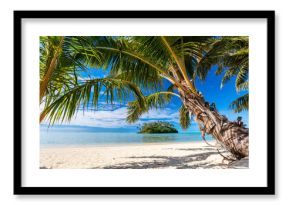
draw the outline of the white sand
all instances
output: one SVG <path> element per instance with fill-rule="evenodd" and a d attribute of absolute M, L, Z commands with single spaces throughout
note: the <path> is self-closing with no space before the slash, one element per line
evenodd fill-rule
<path fill-rule="evenodd" d="M 218 154 L 217 149 L 207 145 L 203 142 L 188 142 L 186 143 L 146 144 L 122 145 L 95 147 L 89 146 L 57 148 L 41 148 L 40 155 L 40 167 L 50 169 L 72 169 L 76 168 L 79 169 L 88 168 L 97 169 L 101 168 L 110 169 L 140 169 L 157 168 L 190 169 L 225 168 L 247 168 L 248 166 L 247 160 L 237 166 L 229 165 L 229 161 L 225 160 L 222 156 Z M 227 156 L 228 154 L 225 150 L 220 152 Z"/>

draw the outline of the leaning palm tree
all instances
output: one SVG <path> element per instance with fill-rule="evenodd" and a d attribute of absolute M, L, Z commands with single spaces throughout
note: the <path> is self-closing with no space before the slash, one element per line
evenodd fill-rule
<path fill-rule="evenodd" d="M 187 128 L 190 124 L 192 116 L 199 125 L 200 129 L 203 134 L 210 134 L 228 150 L 238 158 L 246 157 L 249 153 L 248 146 L 249 141 L 248 134 L 248 129 L 228 120 L 227 118 L 219 113 L 216 108 L 211 108 L 197 89 L 195 85 L 195 81 L 198 76 L 199 67 L 208 50 L 208 46 L 214 38 L 210 37 L 155 36 L 137 37 L 87 37 L 79 38 L 80 44 L 74 48 L 79 52 L 94 57 L 97 52 L 97 57 L 102 59 L 95 62 L 95 67 L 109 68 L 110 73 L 106 78 L 88 80 L 72 87 L 64 92 L 45 106 L 43 112 L 47 119 L 52 123 L 58 120 L 70 120 L 75 114 L 80 106 L 86 107 L 90 105 L 97 106 L 101 91 L 106 92 L 107 100 L 111 102 L 117 99 L 126 99 L 129 95 L 133 95 L 137 99 L 128 103 L 128 111 L 127 122 L 133 122 L 137 121 L 141 115 L 153 107 L 158 108 L 163 106 L 170 101 L 172 96 L 178 97 L 182 103 L 180 110 L 180 121 L 183 128 Z M 172 85 L 165 89 L 163 84 L 164 80 L 169 82 Z"/>

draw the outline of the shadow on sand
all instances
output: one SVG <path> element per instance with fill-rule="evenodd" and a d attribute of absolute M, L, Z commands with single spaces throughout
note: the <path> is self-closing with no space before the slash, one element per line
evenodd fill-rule
<path fill-rule="evenodd" d="M 170 157 L 166 156 L 148 156 L 128 157 L 131 159 L 139 159 L 138 162 L 134 161 L 135 162 L 122 163 L 111 166 L 101 167 L 104 169 L 140 169 L 165 168 L 188 169 L 193 169 L 200 168 L 204 169 L 215 168 L 227 168 L 227 164 L 217 163 L 213 163 L 211 164 L 205 161 L 209 157 L 212 155 L 217 155 L 218 153 L 215 148 L 190 148 L 188 149 L 176 149 L 174 150 L 188 151 L 190 152 L 203 151 L 203 153 L 188 155 L 180 157 L 174 156 Z M 224 151 L 220 153 L 225 153 Z M 94 169 L 98 169 L 97 167 Z"/>

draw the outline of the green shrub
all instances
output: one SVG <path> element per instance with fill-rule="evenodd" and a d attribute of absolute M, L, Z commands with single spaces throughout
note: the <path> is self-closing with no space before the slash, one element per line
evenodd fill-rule
<path fill-rule="evenodd" d="M 175 129 L 173 124 L 166 122 L 157 121 L 157 122 L 144 123 L 139 129 L 139 133 L 178 133 L 177 129 L 176 128 Z"/>

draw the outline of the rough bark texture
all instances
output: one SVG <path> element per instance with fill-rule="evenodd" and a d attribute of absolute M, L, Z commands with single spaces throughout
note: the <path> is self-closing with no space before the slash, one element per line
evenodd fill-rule
<path fill-rule="evenodd" d="M 199 96 L 195 96 L 195 95 L 191 93 L 185 92 L 188 88 L 185 82 L 181 82 L 184 88 L 179 90 L 180 95 L 184 105 L 190 113 L 190 114 L 195 115 L 195 120 L 199 125 L 202 132 L 212 135 L 221 145 L 233 154 L 236 158 L 241 159 L 241 158 L 249 156 L 249 137 L 248 132 L 249 132 L 248 128 L 241 126 L 236 122 L 232 122 L 228 120 L 224 115 L 219 114 L 217 110 L 212 110 L 208 107 L 204 101 L 203 97 Z"/>

